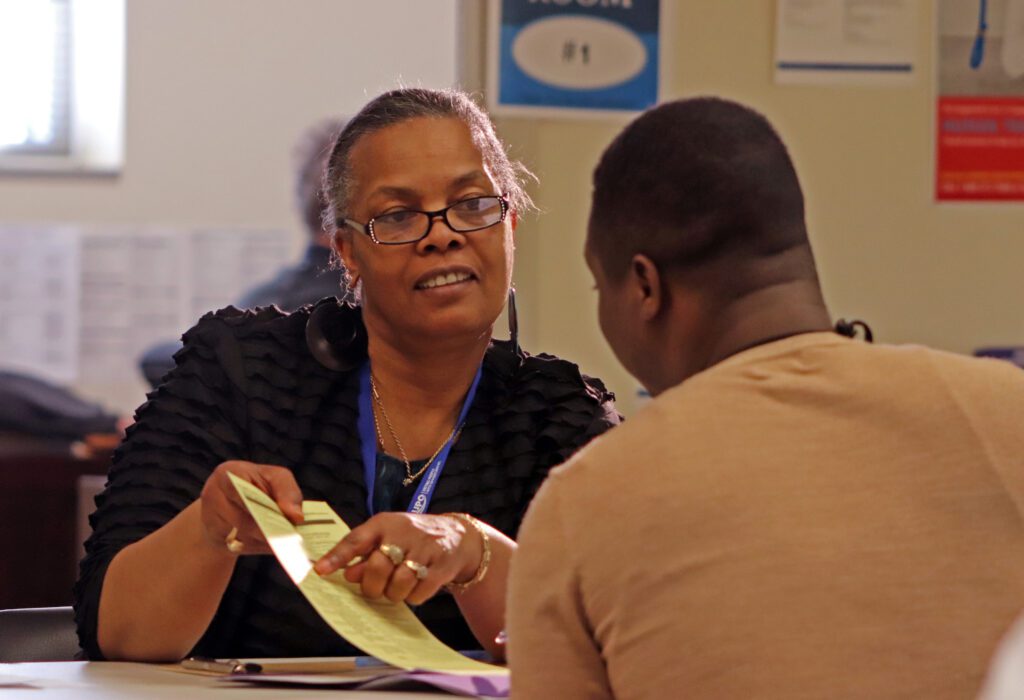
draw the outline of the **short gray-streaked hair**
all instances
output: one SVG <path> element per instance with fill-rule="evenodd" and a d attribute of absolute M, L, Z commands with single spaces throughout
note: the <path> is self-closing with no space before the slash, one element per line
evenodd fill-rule
<path fill-rule="evenodd" d="M 533 210 L 533 202 L 525 190 L 524 181 L 535 176 L 523 165 L 510 159 L 505 147 L 496 135 L 491 118 L 464 92 L 453 89 L 401 88 L 384 93 L 370 101 L 361 111 L 352 118 L 337 137 L 324 172 L 323 187 L 325 205 L 324 214 L 324 229 L 329 232 L 336 231 L 338 218 L 348 216 L 353 183 L 351 171 L 350 154 L 355 145 L 362 137 L 389 126 L 417 117 L 458 118 L 468 127 L 472 138 L 501 191 L 508 196 L 510 208 L 522 214 Z"/>

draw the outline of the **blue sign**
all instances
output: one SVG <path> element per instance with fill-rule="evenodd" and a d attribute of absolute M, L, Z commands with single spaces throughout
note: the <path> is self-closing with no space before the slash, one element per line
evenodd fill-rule
<path fill-rule="evenodd" d="M 659 32 L 659 0 L 502 0 L 498 31 L 498 49 L 496 77 L 498 85 L 491 85 L 492 96 L 496 95 L 496 107 L 547 108 L 567 108 L 592 111 L 639 111 L 654 105 L 658 97 Z"/>

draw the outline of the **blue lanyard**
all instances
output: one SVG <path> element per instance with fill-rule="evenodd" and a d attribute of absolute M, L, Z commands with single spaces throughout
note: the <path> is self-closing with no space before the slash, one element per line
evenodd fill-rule
<path fill-rule="evenodd" d="M 377 443 L 373 412 L 370 378 L 370 365 L 368 360 L 360 370 L 360 390 L 358 404 L 358 426 L 364 470 L 364 477 L 367 490 L 367 508 L 369 515 L 373 515 L 373 498 L 376 476 Z M 457 428 L 443 446 L 434 460 L 429 466 L 411 501 L 408 512 L 417 513 L 425 512 L 432 498 L 437 482 L 444 467 L 451 449 L 473 401 L 482 375 L 482 365 L 477 371 L 462 407 L 456 423 Z"/>
<path fill-rule="evenodd" d="M 980 68 L 984 60 L 985 44 L 985 35 L 988 27 L 987 22 L 987 0 L 980 0 L 979 9 L 978 27 L 975 39 L 972 48 L 969 63 L 971 69 L 976 70 Z"/>

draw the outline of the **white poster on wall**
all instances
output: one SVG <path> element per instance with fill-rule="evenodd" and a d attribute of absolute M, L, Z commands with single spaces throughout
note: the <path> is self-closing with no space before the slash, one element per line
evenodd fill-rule
<path fill-rule="evenodd" d="M 0 369 L 10 369 L 42 376 L 61 383 L 74 381 L 77 372 L 80 280 L 80 240 L 76 230 L 70 227 L 46 227 L 34 225 L 13 225 L 0 230 Z"/>
<path fill-rule="evenodd" d="M 284 231 L 265 229 L 149 229 L 23 225 L 0 226 L 0 368 L 33 374 L 58 383 L 124 381 L 134 375 L 140 355 L 153 344 L 178 337 L 204 313 L 231 304 L 246 288 L 273 275 L 288 259 L 289 237 Z"/>
<path fill-rule="evenodd" d="M 918 18 L 917 0 L 778 0 L 776 18 L 775 81 L 784 84 L 824 84 L 905 85 L 916 77 Z"/>

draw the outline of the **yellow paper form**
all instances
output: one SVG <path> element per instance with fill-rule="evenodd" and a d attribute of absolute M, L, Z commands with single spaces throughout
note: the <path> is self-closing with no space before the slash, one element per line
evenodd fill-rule
<path fill-rule="evenodd" d="M 506 669 L 466 658 L 434 637 L 404 603 L 394 603 L 384 598 L 372 600 L 363 596 L 358 586 L 345 581 L 342 570 L 322 578 L 313 569 L 313 564 L 351 530 L 324 501 L 303 501 L 304 525 L 294 526 L 270 497 L 247 481 L 230 474 L 231 480 L 283 568 L 324 620 L 340 635 L 366 653 L 394 666 L 409 670 L 417 669 L 468 674 L 504 674 Z"/>

